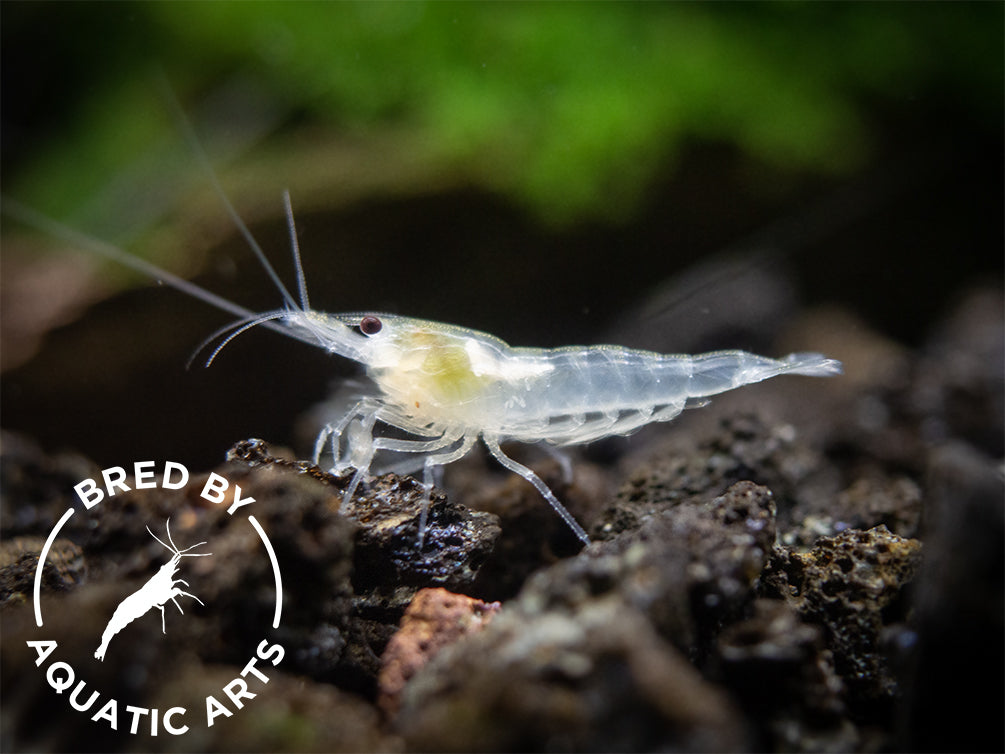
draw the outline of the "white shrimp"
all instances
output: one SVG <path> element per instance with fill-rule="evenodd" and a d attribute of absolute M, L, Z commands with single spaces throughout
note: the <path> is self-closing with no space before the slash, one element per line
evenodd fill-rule
<path fill-rule="evenodd" d="M 329 350 L 363 363 L 379 393 L 361 400 L 336 423 L 326 426 L 317 439 L 314 461 L 318 462 L 329 438 L 336 469 L 351 465 L 357 470 L 345 494 L 344 505 L 367 472 L 375 451 L 386 450 L 424 454 L 424 483 L 428 497 L 437 469 L 464 456 L 479 439 L 500 464 L 531 482 L 583 542 L 590 538 L 535 472 L 504 454 L 500 446 L 505 440 L 561 446 L 585 443 L 615 435 L 626 435 L 651 422 L 668 421 L 678 415 L 689 402 L 785 373 L 827 377 L 840 372 L 840 362 L 812 353 L 791 354 L 780 361 L 741 351 L 722 351 L 694 356 L 661 354 L 612 346 L 572 347 L 551 349 L 515 348 L 490 335 L 462 327 L 386 314 L 325 314 L 303 311 L 282 314 L 288 326 L 313 335 Z M 419 437 L 411 440 L 376 437 L 371 432 L 377 421 Z M 345 459 L 339 452 L 340 438 L 354 425 L 361 429 Z"/>
<path fill-rule="evenodd" d="M 261 313 L 252 312 L 160 269 L 124 251 L 69 230 L 21 206 L 7 203 L 6 210 L 37 226 L 139 270 L 241 318 L 206 341 L 223 338 L 208 357 L 207 367 L 234 337 L 261 325 L 362 364 L 377 390 L 359 400 L 339 420 L 324 427 L 315 443 L 314 460 L 318 465 L 328 446 L 334 472 L 356 469 L 341 502 L 344 511 L 361 481 L 366 477 L 378 451 L 418 454 L 413 469 L 423 469 L 424 500 L 418 529 L 421 544 L 429 498 L 443 467 L 463 457 L 480 440 L 498 462 L 530 482 L 581 540 L 589 544 L 589 536 L 535 472 L 506 455 L 500 447 L 506 441 L 567 446 L 630 433 L 651 422 L 669 421 L 699 399 L 782 374 L 829 376 L 841 373 L 841 362 L 813 353 L 796 353 L 777 360 L 737 350 L 694 355 L 668 355 L 613 346 L 569 347 L 550 349 L 512 347 L 496 337 L 463 327 L 395 315 L 364 312 L 328 314 L 313 310 L 309 304 L 288 193 L 285 199 L 299 298 L 293 298 L 221 190 L 221 198 L 285 301 L 283 308 Z M 412 440 L 379 436 L 378 426 L 395 428 L 411 435 Z"/>

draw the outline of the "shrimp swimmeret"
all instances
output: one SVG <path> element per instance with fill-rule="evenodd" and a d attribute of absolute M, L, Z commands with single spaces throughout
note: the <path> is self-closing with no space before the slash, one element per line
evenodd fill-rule
<path fill-rule="evenodd" d="M 462 327 L 396 315 L 367 312 L 328 314 L 310 308 L 288 195 L 285 199 L 299 295 L 294 299 L 225 197 L 226 206 L 285 301 L 282 308 L 257 314 L 158 268 L 122 250 L 71 230 L 9 201 L 4 210 L 41 229 L 125 264 L 241 318 L 206 341 L 221 339 L 207 360 L 207 367 L 230 341 L 253 327 L 263 326 L 362 364 L 377 390 L 359 400 L 336 422 L 326 425 L 317 438 L 313 455 L 316 465 L 330 451 L 333 473 L 356 469 L 342 498 L 344 511 L 379 450 L 415 455 L 412 469 L 423 469 L 424 500 L 419 527 L 421 541 L 431 491 L 443 467 L 467 454 L 479 439 L 498 462 L 530 482 L 585 544 L 590 538 L 535 471 L 507 456 L 500 447 L 506 441 L 568 446 L 632 432 L 652 422 L 667 422 L 700 399 L 783 374 L 830 376 L 841 373 L 841 362 L 813 353 L 794 353 L 778 360 L 737 350 L 692 355 L 671 355 L 613 346 L 566 347 L 550 349 L 513 347 L 491 335 Z M 381 436 L 377 427 L 394 428 L 410 435 L 411 439 Z"/>

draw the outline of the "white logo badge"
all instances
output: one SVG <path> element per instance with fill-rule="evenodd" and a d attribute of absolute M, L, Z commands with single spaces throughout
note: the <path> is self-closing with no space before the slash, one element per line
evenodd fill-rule
<path fill-rule="evenodd" d="M 49 637 L 26 642 L 37 654 L 35 666 L 43 670 L 48 684 L 76 710 L 89 716 L 93 722 L 106 724 L 113 730 L 119 730 L 120 714 L 128 720 L 128 729 L 131 734 L 145 733 L 148 721 L 150 736 L 156 736 L 161 731 L 180 736 L 197 724 L 210 728 L 218 716 L 229 717 L 246 706 L 257 695 L 249 689 L 247 675 L 252 675 L 259 683 L 268 683 L 268 675 L 255 665 L 263 660 L 277 667 L 286 652 L 281 645 L 266 639 L 260 642 L 240 676 L 225 686 L 219 694 L 205 697 L 205 718 L 196 713 L 189 717 L 186 707 L 176 706 L 165 709 L 147 708 L 113 698 L 105 698 L 96 690 L 88 694 L 89 684 L 69 662 L 59 659 L 59 643 Z M 161 612 L 162 634 L 167 634 L 166 604 L 171 603 L 185 616 L 181 601 L 189 599 L 206 607 L 183 576 L 187 558 L 210 558 L 213 551 L 195 551 L 208 545 L 209 541 L 176 543 L 172 534 L 169 516 L 164 522 L 164 539 L 147 526 L 148 533 L 170 553 L 167 561 L 142 585 L 120 601 L 105 626 L 94 656 L 99 662 L 115 662 L 115 649 L 109 654 L 110 643 L 135 621 L 156 608 Z M 122 466 L 102 470 L 100 480 L 86 479 L 74 489 L 86 509 L 92 509 L 105 499 L 133 489 L 147 489 L 159 486 L 165 489 L 180 490 L 189 483 L 189 471 L 181 464 L 168 461 L 159 479 L 153 472 L 154 462 L 135 463 L 131 487 L 126 481 L 127 475 Z M 242 496 L 241 489 L 219 474 L 211 473 L 199 496 L 214 505 L 230 504 L 226 511 L 229 516 L 255 502 L 254 498 Z M 77 510 L 71 506 L 50 531 L 41 551 L 34 579 L 33 598 L 36 625 L 44 629 L 41 598 L 43 570 L 50 550 L 60 531 Z M 264 530 L 252 514 L 245 517 L 260 539 L 271 563 L 275 586 L 275 608 L 272 629 L 279 629 L 282 606 L 282 579 L 274 550 Z"/>

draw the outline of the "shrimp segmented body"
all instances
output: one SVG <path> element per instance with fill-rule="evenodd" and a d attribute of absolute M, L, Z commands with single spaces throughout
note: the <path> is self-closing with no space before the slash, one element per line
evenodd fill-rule
<path fill-rule="evenodd" d="M 626 435 L 650 423 L 668 421 L 703 398 L 780 375 L 832 376 L 841 373 L 841 363 L 815 353 L 796 353 L 777 360 L 737 350 L 694 355 L 669 355 L 614 346 L 567 347 L 550 349 L 512 347 L 494 336 L 459 326 L 389 314 L 361 313 L 326 314 L 310 308 L 288 193 L 285 202 L 297 279 L 297 298 L 290 293 L 223 193 L 221 199 L 285 301 L 282 308 L 257 314 L 164 271 L 120 249 L 85 237 L 19 206 L 15 213 L 26 221 L 164 281 L 241 319 L 212 336 L 206 343 L 218 342 L 205 363 L 209 365 L 232 339 L 254 327 L 266 327 L 361 364 L 376 390 L 360 399 L 337 421 L 324 426 L 314 447 L 316 465 L 330 453 L 333 472 L 355 471 L 342 497 L 344 510 L 379 452 L 415 454 L 411 470 L 423 470 L 424 502 L 419 526 L 421 543 L 429 499 L 443 467 L 465 456 L 479 440 L 501 465 L 529 481 L 584 543 L 590 537 L 535 472 L 502 452 L 504 442 L 543 443 L 555 447 L 586 443 L 614 435 Z M 385 427 L 405 433 L 408 438 L 382 436 Z"/>
<path fill-rule="evenodd" d="M 507 441 L 568 446 L 632 432 L 649 423 L 672 420 L 692 401 L 782 374 L 825 376 L 839 373 L 840 363 L 813 353 L 799 353 L 777 360 L 741 351 L 722 351 L 695 356 L 662 354 L 613 346 L 571 347 L 552 349 L 514 348 L 488 334 L 456 326 L 386 314 L 328 315 L 304 312 L 287 319 L 287 324 L 311 333 L 329 349 L 363 363 L 379 394 L 359 401 L 338 423 L 325 426 L 315 445 L 315 461 L 319 460 L 329 442 L 336 469 L 341 465 L 357 468 L 346 494 L 346 502 L 365 475 L 376 450 L 423 453 L 424 483 L 429 494 L 438 469 L 464 456 L 479 439 L 500 464 L 530 481 L 584 543 L 589 537 L 535 472 L 504 454 L 500 445 Z M 415 440 L 374 437 L 371 429 L 379 422 L 419 437 Z M 340 440 L 353 424 L 363 430 L 346 457 L 340 453 Z"/>

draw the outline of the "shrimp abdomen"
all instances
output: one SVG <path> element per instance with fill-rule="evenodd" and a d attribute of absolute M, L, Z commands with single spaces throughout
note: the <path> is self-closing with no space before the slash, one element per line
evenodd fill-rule
<path fill-rule="evenodd" d="M 523 385 L 510 385 L 511 394 L 508 409 L 508 426 L 499 428 L 499 434 L 527 441 L 543 440 L 559 444 L 586 442 L 612 434 L 627 434 L 652 421 L 668 421 L 683 410 L 689 399 L 706 397 L 784 374 L 827 376 L 840 373 L 841 363 L 813 353 L 799 353 L 776 359 L 736 350 L 695 355 L 667 355 L 610 346 L 559 350 L 538 353 L 537 358 L 547 360 L 553 368 Z M 527 353 L 523 358 L 536 358 Z"/>

